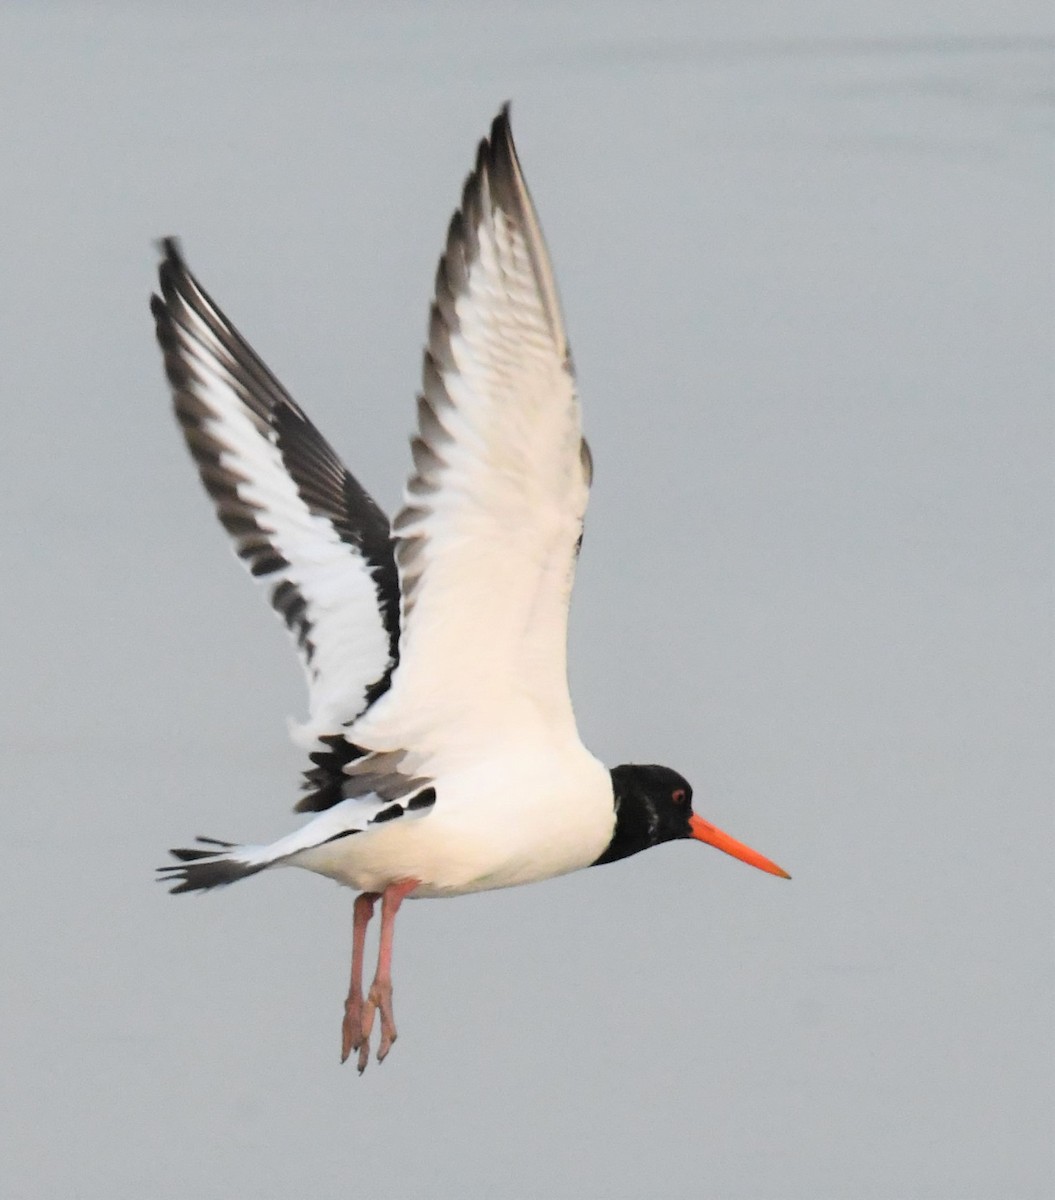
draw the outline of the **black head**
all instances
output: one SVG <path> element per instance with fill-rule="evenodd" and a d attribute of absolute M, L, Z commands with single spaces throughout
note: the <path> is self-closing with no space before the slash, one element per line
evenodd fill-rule
<path fill-rule="evenodd" d="M 692 787 L 680 774 L 664 766 L 627 764 L 615 767 L 610 772 L 614 795 L 616 822 L 613 838 L 606 851 L 594 865 L 615 861 L 668 841 L 692 837 L 690 822 L 692 815 Z"/>
<path fill-rule="evenodd" d="M 605 852 L 593 865 L 613 862 L 665 842 L 682 839 L 693 839 L 707 843 L 767 872 L 787 878 L 787 873 L 768 860 L 699 817 L 692 810 L 692 787 L 680 774 L 665 766 L 626 764 L 611 769 L 615 811 L 615 828 L 611 842 Z"/>

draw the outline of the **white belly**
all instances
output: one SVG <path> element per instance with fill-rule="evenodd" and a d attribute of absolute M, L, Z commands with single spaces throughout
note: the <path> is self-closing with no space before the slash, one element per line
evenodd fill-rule
<path fill-rule="evenodd" d="M 416 898 L 449 896 L 538 881 L 588 866 L 603 853 L 613 835 L 615 816 L 610 775 L 600 762 L 579 746 L 574 754 L 524 754 L 512 761 L 506 756 L 436 780 L 437 800 L 431 812 L 419 818 L 406 818 L 302 852 L 289 861 L 359 890 L 380 891 L 397 880 L 420 879 L 421 885 L 412 895 Z"/>

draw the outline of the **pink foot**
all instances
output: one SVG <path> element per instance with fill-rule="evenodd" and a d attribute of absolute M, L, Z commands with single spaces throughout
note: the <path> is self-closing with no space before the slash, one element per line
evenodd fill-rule
<path fill-rule="evenodd" d="M 362 988 L 363 963 L 366 931 L 378 897 L 377 893 L 364 893 L 357 897 L 354 905 L 353 944 L 350 985 L 346 1000 L 342 1029 L 342 1042 L 341 1063 L 345 1062 L 353 1050 L 359 1050 L 362 1041 L 363 1013 L 364 1006 Z"/>
<path fill-rule="evenodd" d="M 371 994 L 379 1008 L 381 1020 L 381 1035 L 377 1053 L 377 1059 L 380 1063 L 386 1057 L 398 1035 L 392 1010 L 392 983 L 375 984 L 371 990 Z"/>
<path fill-rule="evenodd" d="M 342 1039 L 341 1060 L 342 1064 L 348 1059 L 353 1050 L 358 1050 L 362 1042 L 363 1012 L 363 999 L 361 992 L 355 996 L 350 995 L 346 1001 L 342 1027 Z"/>
<path fill-rule="evenodd" d="M 379 1010 L 381 1021 L 381 1033 L 377 1056 L 379 1062 L 385 1059 L 398 1035 L 392 1009 L 391 959 L 395 917 L 404 898 L 421 885 L 417 879 L 409 879 L 390 885 L 382 894 L 382 917 L 377 971 L 366 1000 L 362 1000 L 360 991 L 357 998 L 350 991 L 345 1020 L 345 1039 L 350 1049 L 358 1049 L 357 1067 L 361 1075 L 369 1061 L 370 1041 L 375 1015 Z M 358 1034 L 354 1028 L 349 1031 L 349 1024 L 357 1012 L 359 1016 Z M 353 980 L 355 975 L 353 953 Z"/>

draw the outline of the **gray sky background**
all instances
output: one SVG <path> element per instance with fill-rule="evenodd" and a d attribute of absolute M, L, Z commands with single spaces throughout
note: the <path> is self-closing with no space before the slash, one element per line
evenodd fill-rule
<path fill-rule="evenodd" d="M 447 1197 L 756 1200 L 1029 1200 L 1052 1194 L 1051 613 L 1052 31 L 1046 3 L 767 3 L 196 6 L 6 4 L 0 7 L 0 375 L 3 381 L 2 848 L 1 1194 L 9 1198 Z M 285 741 L 283 717 L 304 711 L 299 671 L 280 627 L 234 562 L 175 433 L 146 305 L 159 234 L 180 234 L 194 269 L 382 504 L 399 500 L 434 262 L 477 141 L 505 98 L 557 266 L 597 470 L 572 620 L 572 680 L 583 738 L 604 760 L 669 762 L 695 782 L 698 810 L 790 869 L 788 885 L 697 846 L 679 845 L 541 886 L 405 908 L 395 950 L 399 1046 L 361 1080 L 337 1063 L 352 897 L 303 872 L 278 872 L 204 899 L 170 898 L 150 877 L 166 848 L 198 833 L 262 841 L 291 828 L 298 755 Z"/>

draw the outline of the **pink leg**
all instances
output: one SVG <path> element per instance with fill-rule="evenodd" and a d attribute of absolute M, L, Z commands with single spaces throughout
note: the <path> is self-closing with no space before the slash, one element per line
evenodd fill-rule
<path fill-rule="evenodd" d="M 361 1032 L 362 1040 L 359 1046 L 358 1068 L 361 1075 L 369 1060 L 369 1039 L 372 1029 L 375 1011 L 379 1009 L 381 1017 L 381 1036 L 377 1054 L 378 1061 L 384 1060 L 397 1036 L 397 1032 L 392 1011 L 391 963 L 395 918 L 403 900 L 420 885 L 420 880 L 408 879 L 389 885 L 382 894 L 382 911 L 377 970 L 363 1009 Z"/>
<path fill-rule="evenodd" d="M 341 1063 L 345 1062 L 353 1049 L 359 1049 L 362 1038 L 363 1014 L 363 999 L 362 982 L 365 939 L 368 925 L 372 917 L 375 903 L 379 897 L 378 893 L 365 892 L 357 896 L 354 904 L 353 941 L 350 987 L 345 1003 L 345 1011 L 342 1026 L 342 1044 Z"/>

